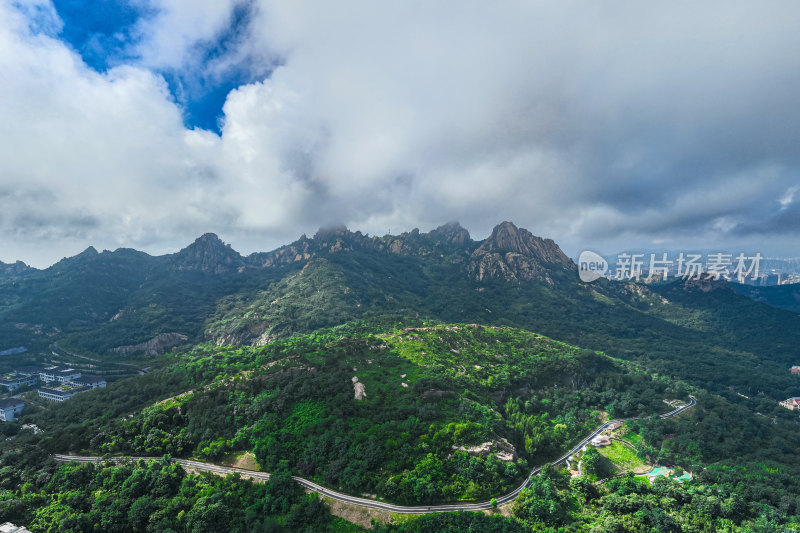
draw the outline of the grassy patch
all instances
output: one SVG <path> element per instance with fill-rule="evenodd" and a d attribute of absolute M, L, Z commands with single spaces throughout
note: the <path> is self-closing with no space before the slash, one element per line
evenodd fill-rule
<path fill-rule="evenodd" d="M 308 427 L 318 424 L 325 409 L 325 405 L 317 401 L 307 400 L 296 404 L 291 414 L 283 425 L 289 430 L 295 433 L 299 433 Z"/>
<path fill-rule="evenodd" d="M 631 430 L 627 423 L 626 423 L 623 430 L 621 431 L 619 437 L 632 444 L 633 446 L 638 447 L 642 439 L 641 435 Z"/>
<path fill-rule="evenodd" d="M 606 457 L 620 469 L 626 471 L 640 468 L 645 466 L 645 462 L 637 456 L 634 450 L 617 441 L 613 441 L 610 446 L 603 447 L 598 449 L 599 453 Z"/>
<path fill-rule="evenodd" d="M 219 462 L 224 465 L 249 470 L 257 471 L 261 470 L 260 466 L 253 453 L 248 451 L 246 452 L 232 452 L 224 456 Z"/>

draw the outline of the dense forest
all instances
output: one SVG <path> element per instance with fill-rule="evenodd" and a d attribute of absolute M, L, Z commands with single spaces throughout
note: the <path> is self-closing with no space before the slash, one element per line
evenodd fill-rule
<path fill-rule="evenodd" d="M 97 420 L 64 427 L 57 409 L 41 413 L 38 424 L 49 434 L 42 442 L 53 450 L 69 441 L 71 451 L 100 454 L 169 455 L 219 461 L 229 455 L 252 451 L 260 467 L 271 472 L 282 461 L 289 461 L 296 473 L 345 491 L 375 493 L 393 502 L 416 503 L 481 499 L 507 491 L 520 482 L 530 464 L 542 464 L 599 424 L 602 412 L 617 418 L 663 412 L 663 397 L 685 397 L 686 389 L 638 370 L 633 365 L 522 330 L 466 325 L 422 324 L 418 327 L 397 327 L 387 330 L 370 323 L 357 323 L 281 340 L 262 348 L 201 346 L 178 356 L 173 364 L 155 373 L 151 379 L 175 394 L 128 416 L 123 422 L 104 411 Z M 493 452 L 472 456 L 467 449 L 488 442 Z M 87 394 L 70 403 L 73 409 L 98 402 Z M 365 398 L 354 400 L 356 380 L 366 391 Z M 109 390 L 97 393 L 118 397 Z M 103 405 L 115 405 L 110 397 Z"/>
<path fill-rule="evenodd" d="M 582 454 L 583 473 L 577 476 L 562 468 L 546 467 L 510 506 L 491 512 L 402 517 L 370 525 L 377 531 L 794 531 L 800 513 L 795 456 L 798 417 L 765 398 L 746 398 L 731 390 L 718 395 L 649 371 L 645 367 L 519 329 L 388 318 L 359 322 L 281 339 L 263 347 L 197 346 L 164 356 L 158 369 L 43 409 L 33 409 L 19 422 L 1 427 L 9 439 L 0 445 L 0 519 L 22 522 L 35 531 L 108 531 L 109 523 L 118 531 L 201 531 L 222 520 L 234 531 L 357 531 L 360 527 L 333 516 L 319 499 L 304 495 L 289 477 L 296 474 L 350 494 L 374 494 L 381 499 L 405 504 L 489 500 L 514 488 L 532 467 L 552 460 L 607 418 L 642 417 L 625 426 L 641 463 L 667 465 L 694 473 L 690 483 L 617 474 L 617 466 L 592 448 Z M 167 459 L 175 455 L 224 464 L 249 455 L 253 467 L 277 474 L 264 486 L 241 479 L 187 473 Z M 128 465 L 57 465 L 48 453 L 151 455 L 166 458 Z M 692 393 L 698 405 L 672 420 L 654 416 L 669 409 L 664 400 L 684 400 Z M 21 429 L 21 423 L 36 423 L 43 433 Z M 357 383 L 363 385 L 363 398 L 356 399 Z"/>

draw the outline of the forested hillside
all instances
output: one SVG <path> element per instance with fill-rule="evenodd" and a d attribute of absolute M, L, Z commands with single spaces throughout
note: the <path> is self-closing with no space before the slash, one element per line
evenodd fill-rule
<path fill-rule="evenodd" d="M 286 477 L 276 476 L 267 486 L 188 474 L 163 462 L 125 466 L 55 466 L 45 453 L 114 454 L 192 457 L 216 463 L 247 460 L 253 468 L 299 475 L 350 494 L 373 494 L 390 502 L 420 503 L 486 500 L 515 488 L 532 467 L 554 459 L 607 417 L 645 416 L 625 428 L 641 461 L 683 468 L 695 474 L 693 483 L 623 477 L 601 484 L 592 483 L 615 470 L 607 459 L 583 456 L 584 475 L 571 478 L 566 470 L 546 468 L 509 508 L 509 519 L 476 514 L 431 516 L 375 527 L 393 531 L 445 531 L 468 527 L 491 531 L 524 531 L 560 527 L 567 531 L 706 531 L 790 531 L 798 513 L 795 415 L 774 405 L 758 416 L 733 393 L 721 398 L 647 371 L 644 367 L 523 330 L 476 325 L 380 320 L 357 323 L 278 340 L 264 347 L 218 347 L 203 345 L 167 356 L 163 368 L 25 415 L 22 422 L 35 423 L 45 432 L 38 434 L 5 425 L 13 439 L 2 446 L 0 518 L 22 520 L 36 531 L 100 531 L 112 523 L 122 531 L 197 531 L 226 520 L 234 530 L 358 530 L 333 516 L 313 498 L 305 498 Z M 692 391 L 699 404 L 673 420 L 650 416 L 670 409 L 663 401 L 685 399 Z"/>

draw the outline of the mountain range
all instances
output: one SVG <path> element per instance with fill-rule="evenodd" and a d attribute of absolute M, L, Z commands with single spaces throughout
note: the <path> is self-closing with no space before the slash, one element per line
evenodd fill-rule
<path fill-rule="evenodd" d="M 520 327 L 626 359 L 647 361 L 654 370 L 696 382 L 711 389 L 727 387 L 785 397 L 794 393 L 794 383 L 785 368 L 800 361 L 800 316 L 736 293 L 726 282 L 675 282 L 652 286 L 603 279 L 589 285 L 578 280 L 577 267 L 554 242 L 504 221 L 485 240 L 473 240 L 466 229 L 453 221 L 424 234 L 417 229 L 397 235 L 370 236 L 341 227 L 325 228 L 272 251 L 241 255 L 213 234 L 205 234 L 177 253 L 155 257 L 132 249 L 98 252 L 91 247 L 44 270 L 30 269 L 19 263 L 0 269 L 0 349 L 24 346 L 34 355 L 55 342 L 69 351 L 117 359 L 130 355 L 136 346 L 149 346 L 150 353 L 166 350 L 173 342 L 262 345 L 293 334 L 310 332 L 356 319 L 385 316 L 422 317 L 445 321 Z M 755 367 L 770 368 L 770 372 L 751 375 Z"/>

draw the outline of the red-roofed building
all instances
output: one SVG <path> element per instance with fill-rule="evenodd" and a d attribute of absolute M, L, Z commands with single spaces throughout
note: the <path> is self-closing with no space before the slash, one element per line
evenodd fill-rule
<path fill-rule="evenodd" d="M 793 397 L 779 403 L 781 406 L 791 410 L 800 409 L 800 397 Z"/>

